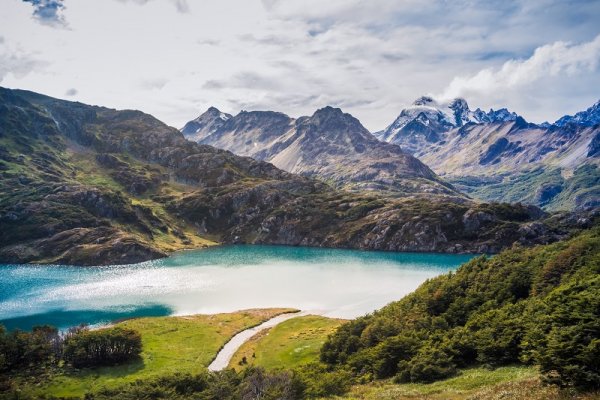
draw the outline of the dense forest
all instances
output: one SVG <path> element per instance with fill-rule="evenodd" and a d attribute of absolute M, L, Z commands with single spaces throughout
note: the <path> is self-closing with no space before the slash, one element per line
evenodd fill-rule
<path fill-rule="evenodd" d="M 493 257 L 479 257 L 463 265 L 455 272 L 429 280 L 408 296 L 376 312 L 343 325 L 328 340 L 321 350 L 321 360 L 332 366 L 349 369 L 355 375 L 370 378 L 393 378 L 398 382 L 425 382 L 439 380 L 456 374 L 458 369 L 477 364 L 496 366 L 518 363 L 538 364 L 547 382 L 584 389 L 600 389 L 600 228 L 596 227 L 569 240 L 532 248 L 513 248 Z"/>

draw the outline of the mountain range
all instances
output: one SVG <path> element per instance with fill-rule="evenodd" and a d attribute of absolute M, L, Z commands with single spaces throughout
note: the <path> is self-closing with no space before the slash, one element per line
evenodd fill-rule
<path fill-rule="evenodd" d="M 376 190 L 398 195 L 417 194 L 436 194 L 460 196 L 453 187 L 440 179 L 429 167 L 396 145 L 379 141 L 355 118 L 337 108 L 327 107 L 318 110 L 312 115 L 294 119 L 282 113 L 267 111 L 241 112 L 234 117 L 211 107 L 197 118 L 187 123 L 181 131 L 188 139 L 231 151 L 236 154 L 270 162 L 278 168 L 300 175 L 319 178 L 339 188 L 358 190 Z"/>
<path fill-rule="evenodd" d="M 131 263 L 164 256 L 177 249 L 199 247 L 217 243 L 262 243 L 402 251 L 495 252 L 518 243 L 525 245 L 553 242 L 592 222 L 588 217 L 569 213 L 547 213 L 531 206 L 475 202 L 464 197 L 444 195 L 394 198 L 372 191 L 351 192 L 338 189 L 321 180 L 286 172 L 269 163 L 187 140 L 181 132 L 140 111 L 112 109 L 61 100 L 27 91 L 0 88 L 0 263 L 36 262 L 87 265 Z M 423 179 L 423 187 L 452 191 L 420 162 L 398 150 L 397 146 L 378 142 L 363 131 L 356 120 L 334 109 L 327 108 L 308 118 L 291 122 L 279 114 L 268 114 L 273 118 L 298 127 L 291 134 L 298 146 L 319 134 L 318 128 L 342 120 L 369 144 L 373 143 L 383 153 L 406 161 L 411 179 Z M 224 123 L 237 119 L 219 115 Z M 255 114 L 243 113 L 244 119 Z M 283 129 L 274 125 L 275 133 Z"/>
<path fill-rule="evenodd" d="M 465 100 L 458 98 L 446 103 L 441 103 L 428 96 L 423 96 L 401 111 L 399 115 L 385 130 L 371 134 L 353 117 L 336 108 L 326 107 L 318 110 L 312 115 L 295 119 L 281 113 L 270 111 L 243 111 L 234 116 L 224 113 L 213 107 L 185 125 L 181 131 L 188 139 L 231 151 L 236 154 L 270 162 L 283 170 L 320 179 L 341 188 L 361 191 L 372 190 L 394 196 L 442 195 L 458 198 L 465 194 L 478 200 L 533 204 L 551 210 L 592 209 L 600 205 L 600 108 L 599 103 L 573 116 L 562 117 L 554 123 L 533 124 L 506 108 L 486 111 L 479 109 L 471 110 Z"/>

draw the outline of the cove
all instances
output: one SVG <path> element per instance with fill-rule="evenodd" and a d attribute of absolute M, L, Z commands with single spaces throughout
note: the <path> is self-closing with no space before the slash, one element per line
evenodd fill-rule
<path fill-rule="evenodd" d="M 392 301 L 397 300 L 412 291 L 425 280 L 454 269 L 474 256 L 470 255 L 423 253 L 400 253 L 280 246 L 232 245 L 199 250 L 177 252 L 167 258 L 129 265 L 93 267 L 46 265 L 0 265 L 0 323 L 11 329 L 30 329 L 35 325 L 48 324 L 63 328 L 84 323 L 94 325 L 131 317 L 220 313 L 252 308 L 289 307 L 338 318 L 353 318 L 373 311 Z"/>

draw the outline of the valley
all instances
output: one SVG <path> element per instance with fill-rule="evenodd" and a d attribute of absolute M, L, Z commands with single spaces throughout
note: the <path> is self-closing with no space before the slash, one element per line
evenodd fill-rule
<path fill-rule="evenodd" d="M 0 0 L 0 400 L 600 400 L 600 0 L 509 1 L 277 0 L 243 1 L 139 0 Z"/>
<path fill-rule="evenodd" d="M 457 399 L 509 393 L 512 398 L 563 399 L 565 391 L 547 383 L 568 382 L 585 392 L 594 388 L 595 376 L 575 374 L 561 365 L 590 365 L 553 350 L 546 341 L 519 342 L 537 336 L 560 311 L 554 298 L 583 279 L 585 285 L 575 291 L 588 298 L 597 291 L 594 277 L 597 254 L 596 171 L 594 151 L 561 154 L 561 167 L 539 166 L 520 170 L 519 149 L 505 169 L 496 167 L 513 148 L 501 140 L 504 135 L 528 135 L 528 131 L 511 133 L 519 119 L 501 111 L 508 121 L 464 124 L 460 129 L 484 143 L 490 136 L 488 124 L 498 123 L 496 144 L 483 156 L 491 174 L 478 175 L 468 167 L 468 152 L 456 158 L 461 175 L 437 174 L 396 145 L 380 142 L 350 116 L 330 107 L 296 120 L 272 113 L 229 116 L 213 109 L 192 124 L 197 140 L 202 133 L 224 149 L 190 141 L 182 133 L 141 112 L 83 105 L 24 91 L 0 89 L 1 192 L 0 203 L 2 287 L 11 288 L 0 297 L 1 321 L 11 332 L 1 330 L 0 347 L 25 346 L 42 323 L 65 328 L 90 323 L 98 336 L 123 329 L 141 336 L 140 356 L 119 365 L 82 368 L 60 359 L 63 353 L 26 353 L 24 359 L 50 354 L 39 366 L 11 370 L 21 359 L 6 351 L 8 370 L 1 374 L 0 384 L 11 394 L 18 389 L 25 399 L 42 396 L 108 398 L 187 398 L 199 392 L 211 399 L 237 398 L 245 389 L 295 393 L 289 398 L 446 398 L 450 392 Z M 274 136 L 251 149 L 272 149 L 261 154 L 237 147 L 239 138 L 268 137 L 270 131 Z M 302 316 L 286 315 L 282 322 L 251 337 L 253 327 L 298 309 Z M 571 320 L 556 320 L 573 331 L 590 311 L 584 305 Z M 221 355 L 228 358 L 209 372 L 207 366 Z M 321 160 L 327 168 L 305 169 L 315 164 L 307 160 Z M 574 141 L 595 129 L 576 130 Z M 68 344 L 70 333 L 54 336 Z M 576 307 L 567 293 L 561 302 Z M 491 319 L 491 333 L 480 318 Z M 503 335 L 491 345 L 489 334 Z M 268 118 L 283 119 L 282 128 Z M 536 315 L 535 307 L 549 311 Z M 533 316 L 526 324 L 523 312 Z"/>

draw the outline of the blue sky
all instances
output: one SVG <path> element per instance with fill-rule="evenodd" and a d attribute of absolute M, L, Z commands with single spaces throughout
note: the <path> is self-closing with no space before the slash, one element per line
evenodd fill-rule
<path fill-rule="evenodd" d="M 404 106 L 425 93 L 441 99 L 464 96 L 472 108 L 508 107 L 534 122 L 552 121 L 566 113 L 572 114 L 589 106 L 600 99 L 600 1 L 479 1 L 413 0 L 395 1 L 373 0 L 202 0 L 0 0 L 0 86 L 34 90 L 58 97 L 114 107 L 141 109 L 178 128 L 211 105 L 234 114 L 242 110 L 277 110 L 293 116 L 306 115 L 325 105 L 337 106 L 356 116 L 372 131 L 381 129 L 391 122 Z"/>

